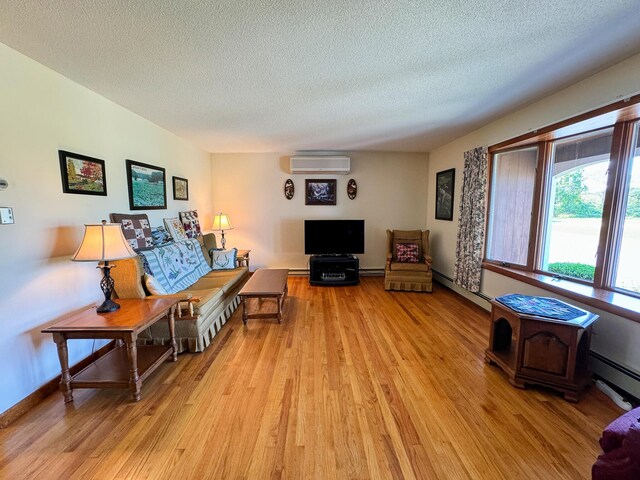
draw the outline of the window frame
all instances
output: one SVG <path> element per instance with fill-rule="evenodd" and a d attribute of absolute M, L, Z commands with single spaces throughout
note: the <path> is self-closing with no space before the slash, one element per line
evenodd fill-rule
<path fill-rule="evenodd" d="M 629 174 L 635 125 L 640 122 L 640 94 L 627 99 L 557 123 L 489 147 L 490 160 L 488 170 L 489 181 L 483 268 L 516 278 L 548 290 L 557 291 L 570 297 L 575 297 L 584 302 L 619 314 L 623 311 L 624 315 L 640 322 L 640 293 L 622 289 L 614 285 L 617 263 L 622 237 L 623 207 L 626 196 L 626 181 Z M 553 142 L 579 135 L 586 134 L 613 127 L 612 140 L 601 227 L 593 282 L 561 276 L 540 270 L 544 233 L 541 229 L 545 210 L 546 194 L 549 186 L 552 163 Z M 538 147 L 538 153 L 527 259 L 526 265 L 512 265 L 502 261 L 487 258 L 491 209 L 491 198 L 493 190 L 493 171 L 496 155 L 509 151 Z M 563 286 L 555 289 L 550 281 L 557 282 Z"/>

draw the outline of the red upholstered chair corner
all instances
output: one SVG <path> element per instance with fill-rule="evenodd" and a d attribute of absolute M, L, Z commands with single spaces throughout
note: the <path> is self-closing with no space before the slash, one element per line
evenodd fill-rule
<path fill-rule="evenodd" d="M 592 468 L 592 480 L 640 480 L 640 408 L 636 408 L 613 421 L 603 432 L 600 442 L 603 452 L 599 456 Z"/>

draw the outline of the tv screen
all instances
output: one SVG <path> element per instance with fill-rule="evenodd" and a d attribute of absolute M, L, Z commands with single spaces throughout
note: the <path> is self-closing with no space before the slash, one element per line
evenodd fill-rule
<path fill-rule="evenodd" d="M 305 220 L 305 254 L 310 255 L 327 255 L 364 254 L 364 220 Z"/>

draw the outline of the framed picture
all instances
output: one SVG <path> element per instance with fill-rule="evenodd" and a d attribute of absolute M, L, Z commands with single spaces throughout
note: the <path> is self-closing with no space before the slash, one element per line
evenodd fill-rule
<path fill-rule="evenodd" d="M 305 205 L 336 205 L 336 179 L 323 180 L 315 179 L 305 179 Z"/>
<path fill-rule="evenodd" d="M 166 209 L 166 182 L 165 169 L 163 168 L 138 162 L 131 160 L 126 160 L 127 177 L 130 207 L 131 210 L 160 209 Z"/>
<path fill-rule="evenodd" d="M 107 196 L 107 191 L 105 165 L 104 161 L 96 158 L 61 150 L 59 150 L 59 155 L 63 192 L 66 193 Z"/>
<path fill-rule="evenodd" d="M 173 200 L 189 200 L 188 189 L 188 180 L 184 178 L 172 176 L 173 186 Z"/>
<path fill-rule="evenodd" d="M 446 220 L 453 221 L 453 215 L 454 185 L 455 177 L 455 168 L 436 173 L 436 205 L 435 218 L 441 220 Z"/>

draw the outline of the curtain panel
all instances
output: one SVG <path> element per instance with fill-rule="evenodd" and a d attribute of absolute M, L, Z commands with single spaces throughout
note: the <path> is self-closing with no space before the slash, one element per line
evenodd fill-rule
<path fill-rule="evenodd" d="M 471 292 L 478 292 L 480 287 L 485 229 L 487 186 L 487 167 L 488 151 L 487 147 L 478 147 L 464 153 L 464 168 L 462 190 L 459 211 L 459 219 L 456 246 L 456 259 L 454 269 L 454 283 Z"/>

